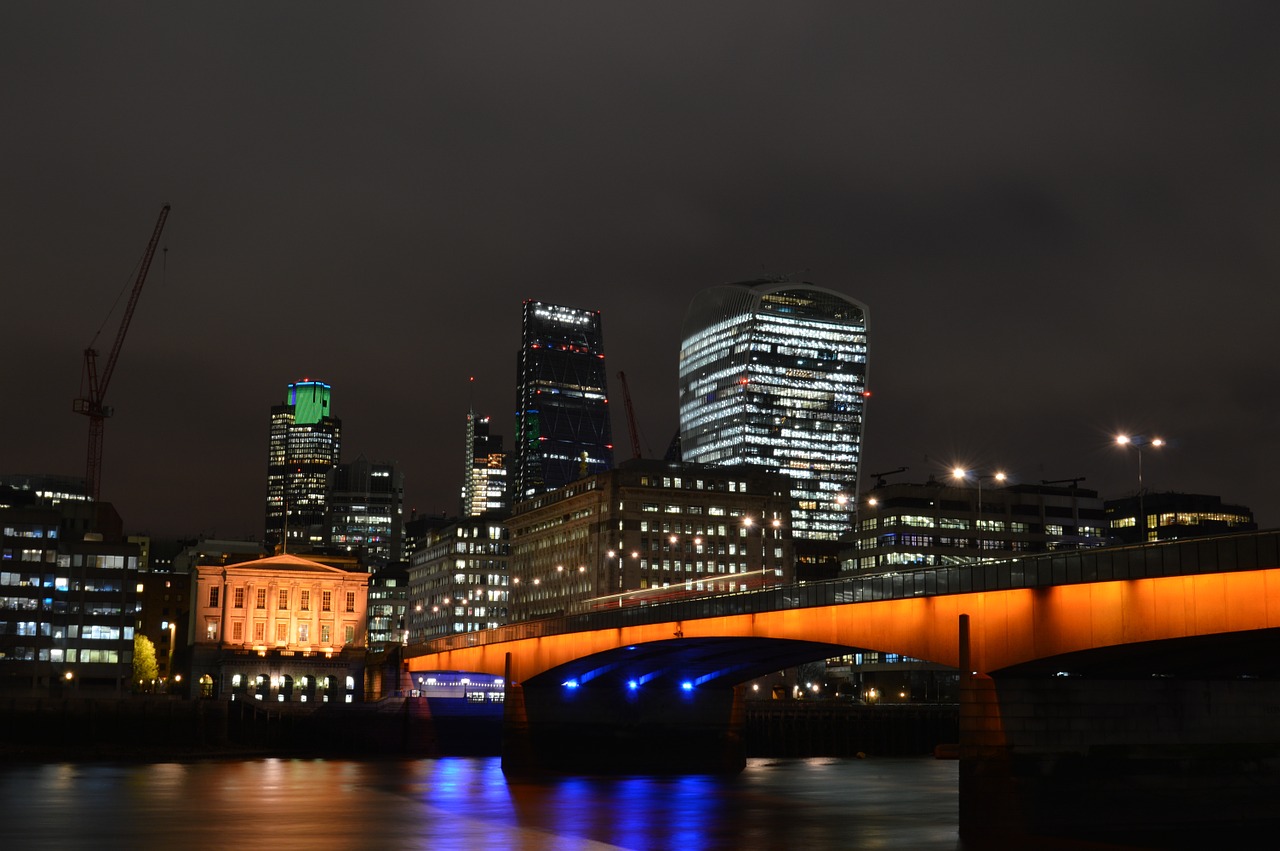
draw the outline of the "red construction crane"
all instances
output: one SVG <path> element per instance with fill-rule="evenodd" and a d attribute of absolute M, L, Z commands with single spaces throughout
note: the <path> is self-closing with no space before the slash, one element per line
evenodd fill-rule
<path fill-rule="evenodd" d="M 86 488 L 89 496 L 94 502 L 99 501 L 104 419 L 113 414 L 113 409 L 103 403 L 104 398 L 116 365 L 119 355 L 166 220 L 171 206 L 166 204 L 162 207 L 153 233 L 144 255 L 115 339 L 101 374 L 97 367 L 97 351 L 93 346 L 97 339 L 97 335 L 85 351 L 81 387 L 82 396 L 73 401 L 73 411 L 88 416 L 90 421 L 86 469 Z"/>
<path fill-rule="evenodd" d="M 633 458 L 638 459 L 642 457 L 638 432 L 634 411 L 625 372 L 619 370 L 618 377 L 621 381 L 624 397 L 624 404 L 627 416 L 631 443 L 633 451 Z"/>

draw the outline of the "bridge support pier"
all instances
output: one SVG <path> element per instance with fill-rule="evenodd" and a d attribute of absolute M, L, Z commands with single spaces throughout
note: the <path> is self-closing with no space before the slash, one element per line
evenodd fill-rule
<path fill-rule="evenodd" d="M 966 675 L 961 682 L 960 832 L 968 847 L 1027 847 L 1036 836 L 1169 847 L 1224 846 L 1233 838 L 1242 840 L 1274 833 L 1280 822 L 1275 802 L 1280 795 L 1280 682 L 1237 679 L 1088 679 L 1077 677 L 1012 678 Z"/>
<path fill-rule="evenodd" d="M 505 706 L 502 766 L 508 776 L 553 772 L 600 774 L 605 773 L 735 774 L 745 768 L 745 706 L 742 688 L 677 690 L 658 689 L 616 690 L 509 684 Z"/>

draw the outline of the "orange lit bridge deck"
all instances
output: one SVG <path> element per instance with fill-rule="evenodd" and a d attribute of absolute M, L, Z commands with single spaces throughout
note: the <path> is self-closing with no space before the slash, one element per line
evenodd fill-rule
<path fill-rule="evenodd" d="M 550 619 L 440 639 L 405 649 L 410 671 L 457 670 L 510 675 L 515 681 L 631 682 L 673 676 L 702 685 L 727 686 L 798 663 L 839 655 L 855 648 L 885 651 L 952 666 L 960 666 L 959 616 L 970 616 L 970 668 L 982 674 L 1084 651 L 1176 639 L 1280 629 L 1280 532 L 1274 531 L 1118 548 L 1104 548 L 774 588 Z"/>

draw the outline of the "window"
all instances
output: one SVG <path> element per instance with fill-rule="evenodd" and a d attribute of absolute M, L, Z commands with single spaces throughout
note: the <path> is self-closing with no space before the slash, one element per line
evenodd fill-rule
<path fill-rule="evenodd" d="M 219 605 L 220 586 L 211 586 L 209 589 L 209 596 L 208 607 L 213 608 L 217 608 Z"/>
<path fill-rule="evenodd" d="M 239 587 L 234 590 L 234 607 L 239 609 L 244 607 L 245 591 L 244 587 Z"/>
<path fill-rule="evenodd" d="M 288 634 L 288 624 L 284 622 L 277 623 L 276 636 L 276 642 L 286 642 Z"/>
<path fill-rule="evenodd" d="M 206 636 L 207 640 L 216 640 L 217 638 L 219 622 L 217 619 L 210 619 L 206 625 Z"/>
<path fill-rule="evenodd" d="M 331 639 L 330 626 L 326 624 L 321 625 L 321 643 L 326 645 L 329 644 Z"/>
<path fill-rule="evenodd" d="M 332 611 L 332 592 L 328 590 L 322 591 L 322 597 L 321 610 L 327 612 Z"/>
<path fill-rule="evenodd" d="M 344 643 L 349 644 L 354 643 L 355 633 L 355 627 L 352 625 L 346 625 L 344 628 Z"/>
<path fill-rule="evenodd" d="M 309 643 L 309 624 L 298 624 L 298 642 L 302 644 Z"/>
<path fill-rule="evenodd" d="M 300 610 L 305 611 L 310 611 L 310 590 L 301 590 L 300 595 Z"/>
<path fill-rule="evenodd" d="M 347 591 L 345 598 L 345 612 L 355 612 L 355 598 L 356 596 L 354 591 Z"/>
<path fill-rule="evenodd" d="M 281 610 L 288 610 L 288 589 L 281 589 L 278 593 L 278 608 Z"/>
<path fill-rule="evenodd" d="M 256 592 L 256 609 L 265 609 L 266 605 L 266 588 L 259 588 Z"/>
<path fill-rule="evenodd" d="M 239 622 L 233 623 L 233 641 L 241 641 L 243 637 L 243 624 Z"/>
<path fill-rule="evenodd" d="M 255 642 L 261 643 L 264 641 L 265 633 L 265 624 L 260 622 L 255 624 L 254 629 L 254 638 Z"/>

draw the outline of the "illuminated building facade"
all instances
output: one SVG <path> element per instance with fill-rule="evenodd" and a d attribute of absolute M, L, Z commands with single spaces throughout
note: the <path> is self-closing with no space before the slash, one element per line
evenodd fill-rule
<path fill-rule="evenodd" d="M 403 557 L 403 474 L 390 462 L 370 462 L 362 455 L 353 462 L 334 466 L 329 472 L 326 499 L 327 509 L 328 542 L 330 546 L 358 555 L 366 566 L 380 566 Z"/>
<path fill-rule="evenodd" d="M 341 421 L 331 415 L 331 386 L 325 383 L 306 379 L 288 385 L 285 404 L 272 407 L 267 482 L 265 539 L 269 547 L 324 542 L 327 504 L 328 473 L 339 462 L 341 438 Z"/>
<path fill-rule="evenodd" d="M 462 488 L 461 517 L 472 517 L 488 514 L 504 514 L 510 507 L 507 459 L 502 447 L 502 436 L 490 434 L 490 417 L 477 417 L 473 410 L 467 414 L 464 481 Z"/>
<path fill-rule="evenodd" d="M 1222 503 L 1221 496 L 1164 492 L 1138 495 L 1107 501 L 1105 507 L 1107 522 L 1111 536 L 1120 543 L 1134 543 L 1170 540 L 1257 530 L 1257 526 L 1252 510 L 1246 506 Z M 1145 520 L 1141 516 L 1140 511 L 1146 515 Z"/>
<path fill-rule="evenodd" d="M 584 310 L 528 300 L 523 303 L 522 343 L 518 358 L 516 436 L 515 501 L 555 489 L 583 477 L 613 467 L 613 451 L 600 311 Z"/>
<path fill-rule="evenodd" d="M 510 544 L 508 528 L 501 520 L 490 518 L 463 518 L 458 521 L 431 529 L 423 546 L 411 555 L 409 571 L 409 604 L 405 609 L 410 644 L 448 635 L 493 628 L 506 624 L 509 619 L 509 568 Z"/>
<path fill-rule="evenodd" d="M 201 696 L 274 702 L 353 702 L 363 695 L 364 658 L 367 644 L 368 573 L 341 570 L 290 554 L 255 561 L 193 567 L 189 641 L 192 646 L 191 688 Z"/>
<path fill-rule="evenodd" d="M 61 509 L 41 506 L 11 506 L 7 496 L 0 513 L 0 691 L 39 695 L 62 695 L 93 692 L 119 694 L 131 688 L 134 637 L 140 615 L 139 584 L 139 547 L 134 544 L 101 540 L 100 533 L 73 538 L 69 531 L 70 520 Z"/>
<path fill-rule="evenodd" d="M 980 491 L 974 486 L 931 480 L 925 483 L 896 483 L 879 485 L 862 496 L 852 548 L 841 561 L 844 572 L 880 572 L 919 567 L 977 563 L 1022 555 L 1105 545 L 1108 541 L 1103 503 L 1096 491 L 1076 487 L 1028 484 L 983 487 Z"/>
<path fill-rule="evenodd" d="M 791 480 L 792 514 L 801 579 L 834 575 L 837 540 L 850 529 L 860 465 L 867 377 L 867 310 L 865 305 L 836 292 L 801 283 L 748 282 L 708 288 L 695 296 L 685 315 L 679 364 L 680 445 L 683 461 L 719 465 L 751 465 L 786 474 Z"/>
<path fill-rule="evenodd" d="M 407 635 L 405 618 L 408 594 L 408 565 L 404 562 L 396 562 L 375 570 L 370 577 L 368 597 L 368 640 L 371 651 L 385 650 L 390 647 L 404 643 Z"/>
<path fill-rule="evenodd" d="M 726 593 L 791 581 L 793 574 L 789 481 L 783 476 L 755 467 L 721 467 L 637 459 L 624 462 L 618 467 L 517 504 L 508 523 L 511 529 L 512 621 L 558 616 L 592 608 L 637 605 L 673 597 Z"/>

